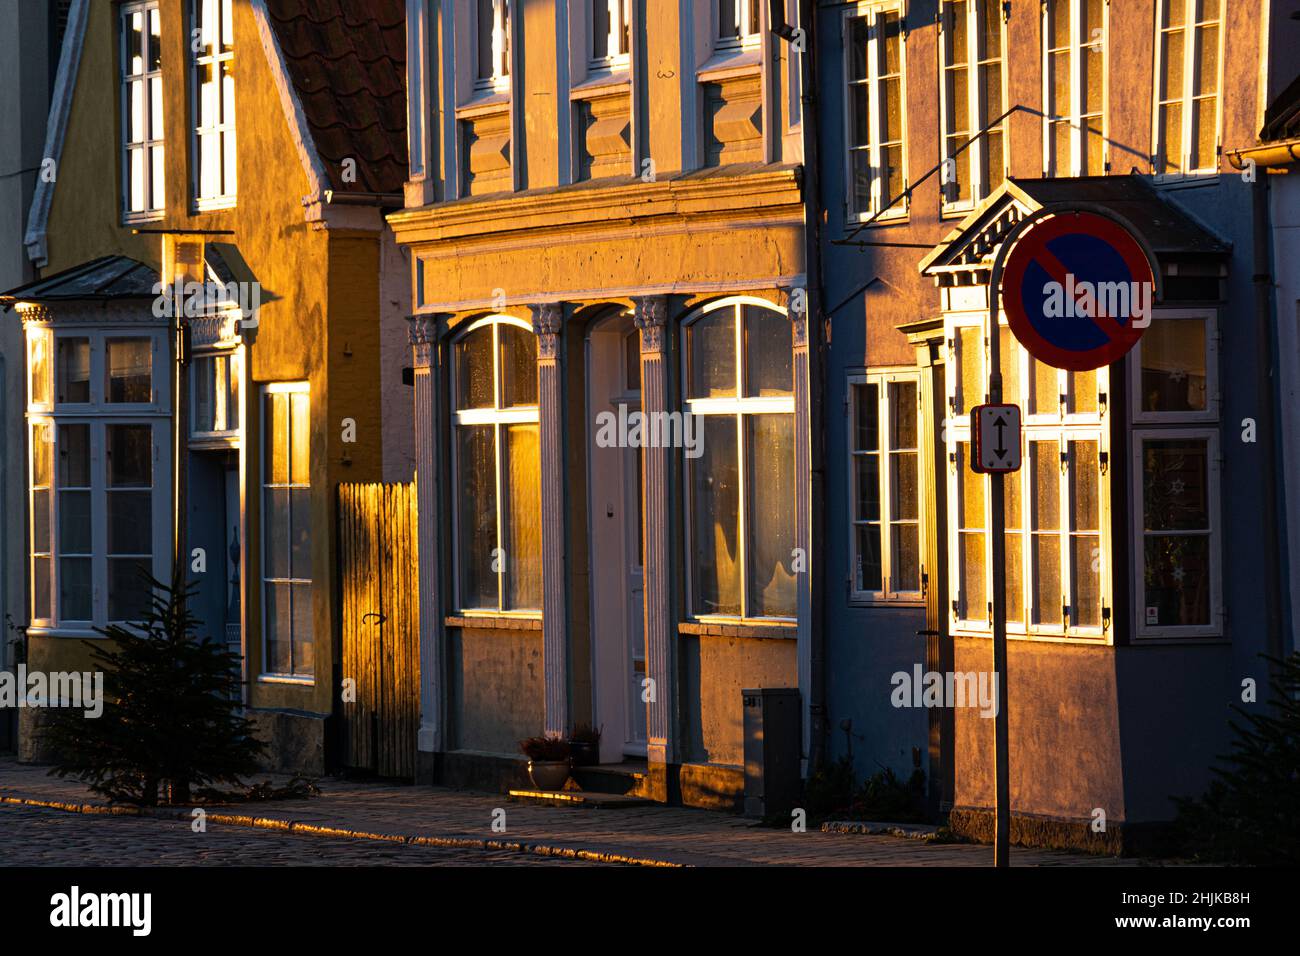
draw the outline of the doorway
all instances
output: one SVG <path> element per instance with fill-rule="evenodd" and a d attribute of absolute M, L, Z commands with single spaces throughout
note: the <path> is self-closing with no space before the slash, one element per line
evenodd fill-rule
<path fill-rule="evenodd" d="M 591 547 L 592 657 L 595 724 L 602 729 L 600 753 L 601 763 L 618 763 L 629 757 L 646 757 L 646 704 L 642 698 L 646 671 L 644 615 L 642 451 L 634 440 L 640 429 L 632 429 L 632 414 L 641 412 L 640 338 L 629 314 L 622 312 L 595 323 L 586 342 L 589 516 L 588 523 Z"/>

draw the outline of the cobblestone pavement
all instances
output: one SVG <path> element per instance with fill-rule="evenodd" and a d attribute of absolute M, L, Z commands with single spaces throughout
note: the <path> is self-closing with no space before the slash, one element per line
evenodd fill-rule
<path fill-rule="evenodd" d="M 586 866 L 603 864 L 500 850 L 467 849 L 401 844 L 357 838 L 326 838 L 212 823 L 202 834 L 193 832 L 188 821 L 164 819 L 84 814 L 9 805 L 0 807 L 0 865 L 47 866 L 504 866 L 533 865 Z"/>
<path fill-rule="evenodd" d="M 991 847 L 960 844 L 937 844 L 891 836 L 819 832 L 796 833 L 756 826 L 752 821 L 718 812 L 671 807 L 647 806 L 600 810 L 513 803 L 504 795 L 420 786 L 400 786 L 328 779 L 319 782 L 322 794 L 314 799 L 261 803 L 209 809 L 210 819 L 221 812 L 258 818 L 264 826 L 299 825 L 374 834 L 467 841 L 518 841 L 547 852 L 585 852 L 608 858 L 687 865 L 988 866 L 992 861 Z M 0 806 L 22 799 L 78 804 L 103 804 L 78 784 L 49 777 L 45 769 L 0 759 Z M 1013 847 L 1013 866 L 1081 866 L 1134 865 L 1137 861 Z M 251 827 L 232 836 L 230 827 L 222 828 L 222 838 L 273 847 L 291 835 L 281 830 L 255 829 Z M 313 835 L 293 838 L 321 843 L 357 842 L 334 835 Z M 178 828 L 183 842 L 189 838 L 187 821 L 162 820 L 147 823 Z M 0 833 L 0 862 L 23 863 L 4 849 L 8 839 Z M 390 845 L 372 852 L 394 853 L 433 848 Z M 492 822 L 504 810 L 506 832 L 493 832 Z M 507 862 L 520 862 L 532 853 L 513 853 Z"/>

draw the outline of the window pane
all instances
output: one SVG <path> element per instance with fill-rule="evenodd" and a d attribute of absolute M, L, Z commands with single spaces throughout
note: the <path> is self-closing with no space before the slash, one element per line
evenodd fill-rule
<path fill-rule="evenodd" d="M 127 487 L 147 488 L 152 486 L 152 426 L 145 424 L 106 425 L 107 459 L 107 485 L 112 488 Z"/>
<path fill-rule="evenodd" d="M 877 450 L 879 446 L 878 425 L 878 386 L 873 383 L 853 385 L 856 420 L 854 450 Z"/>
<path fill-rule="evenodd" d="M 746 462 L 749 515 L 746 527 L 748 538 L 748 572 L 747 591 L 750 616 L 796 617 L 796 591 L 792 552 L 795 545 L 793 414 L 765 414 L 746 416 Z"/>
<path fill-rule="evenodd" d="M 64 621 L 89 621 L 93 619 L 92 606 L 92 593 L 91 560 L 88 556 L 87 557 L 61 558 L 59 562 L 59 620 Z"/>
<path fill-rule="evenodd" d="M 1019 369 L 1022 349 L 1012 335 L 1009 328 L 1001 327 L 1000 331 L 1000 357 L 999 366 L 1002 376 L 1002 402 L 1010 404 L 1021 405 L 1021 395 Z"/>
<path fill-rule="evenodd" d="M 1005 593 L 1007 622 L 1024 623 L 1023 565 L 1023 543 L 1024 535 L 1020 533 L 1007 533 L 1004 538 L 1005 542 Z M 1005 482 L 1008 488 L 1017 483 L 1010 478 Z"/>
<path fill-rule="evenodd" d="M 284 579 L 290 577 L 290 490 L 285 488 L 267 488 L 264 494 L 264 506 L 265 512 L 263 516 L 265 549 L 263 576 L 267 578 Z"/>
<path fill-rule="evenodd" d="M 867 68 L 868 24 L 865 17 L 853 17 L 850 21 L 850 79 L 855 80 L 865 80 L 868 75 Z"/>
<path fill-rule="evenodd" d="M 193 361 L 191 377 L 194 396 L 194 421 L 192 430 L 199 433 L 213 432 L 215 423 L 214 400 L 215 368 L 215 358 L 200 358 Z"/>
<path fill-rule="evenodd" d="M 738 14 L 737 7 L 740 0 L 717 0 L 718 8 L 718 36 L 723 39 L 732 38 L 738 36 Z"/>
<path fill-rule="evenodd" d="M 856 589 L 860 591 L 883 591 L 880 536 L 880 524 L 858 525 L 855 530 L 857 543 Z"/>
<path fill-rule="evenodd" d="M 540 462 L 539 439 L 539 425 L 533 424 L 511 424 L 506 430 L 508 462 L 508 476 L 505 491 L 509 506 L 508 525 L 503 536 L 506 555 L 505 569 L 506 605 L 508 609 L 540 609 L 542 602 Z"/>
<path fill-rule="evenodd" d="M 107 401 L 114 403 L 149 403 L 152 398 L 151 365 L 151 339 L 107 339 Z"/>
<path fill-rule="evenodd" d="M 311 584 L 300 584 L 296 583 L 289 586 L 292 602 L 292 636 L 293 674 L 301 676 L 308 676 L 314 674 L 314 641 L 312 588 Z"/>
<path fill-rule="evenodd" d="M 289 566 L 290 576 L 298 580 L 311 580 L 311 547 L 312 543 L 310 511 L 310 488 L 294 488 L 287 491 L 290 523 L 288 531 L 290 553 L 289 558 Z"/>
<path fill-rule="evenodd" d="M 116 491 L 107 493 L 107 517 L 108 553 L 118 555 L 148 555 L 152 553 L 151 492 L 129 492 Z"/>
<path fill-rule="evenodd" d="M 917 386 L 915 382 L 891 382 L 888 387 L 890 424 L 891 428 L 890 449 L 895 450 L 915 449 L 917 445 Z"/>
<path fill-rule="evenodd" d="M 108 602 L 107 616 L 110 621 L 142 622 L 149 608 L 152 591 L 148 578 L 152 570 L 150 561 L 136 558 L 117 558 L 108 560 Z"/>
<path fill-rule="evenodd" d="M 759 396 L 793 394 L 792 366 L 792 326 L 789 318 L 772 310 L 749 305 L 742 307 L 746 370 L 746 396 Z"/>
<path fill-rule="evenodd" d="M 86 403 L 90 401 L 90 343 L 88 338 L 69 338 L 58 338 L 58 358 L 59 380 L 57 402 L 62 403 Z"/>
<path fill-rule="evenodd" d="M 608 0 L 592 0 L 591 33 L 592 46 L 591 55 L 593 59 L 604 59 L 609 53 L 610 9 Z"/>
<path fill-rule="evenodd" d="M 92 551 L 91 526 L 91 493 L 87 491 L 61 491 L 58 498 L 59 545 L 60 554 L 90 555 Z"/>
<path fill-rule="evenodd" d="M 47 557 L 34 557 L 32 563 L 33 584 L 32 601 L 32 618 L 47 620 L 51 618 L 51 559 Z"/>
<path fill-rule="evenodd" d="M 266 668 L 270 673 L 286 674 L 291 672 L 291 644 L 292 618 L 290 604 L 290 585 L 286 583 L 267 583 L 264 587 L 264 596 L 266 627 Z"/>
<path fill-rule="evenodd" d="M 692 552 L 694 613 L 699 614 L 740 614 L 739 522 L 739 486 L 736 420 L 728 416 L 703 416 L 703 454 L 690 464 L 692 527 Z"/>
<path fill-rule="evenodd" d="M 984 477 L 969 471 L 969 443 L 959 442 L 956 447 L 959 514 L 959 586 L 960 594 L 959 615 L 963 620 L 987 621 L 987 602 L 985 576 L 985 482 Z"/>
<path fill-rule="evenodd" d="M 1145 541 L 1144 621 L 1149 626 L 1190 626 L 1210 624 L 1210 539 L 1208 535 L 1150 535 Z"/>
<path fill-rule="evenodd" d="M 497 542 L 497 530 L 494 426 L 462 426 L 457 429 L 456 492 L 458 500 L 458 558 L 460 573 L 460 604 L 466 608 L 498 608 L 499 600 L 497 575 L 493 567 Z"/>
<path fill-rule="evenodd" d="M 985 381 L 983 373 L 983 332 L 979 326 L 964 326 L 957 330 L 960 359 L 960 390 L 958 394 L 958 412 L 969 412 L 971 408 L 982 403 L 985 395 Z"/>
<path fill-rule="evenodd" d="M 1099 407 L 1098 397 L 1097 374 L 1095 370 L 1080 372 L 1067 372 L 1067 412 L 1073 414 L 1092 414 L 1097 412 Z"/>
<path fill-rule="evenodd" d="M 866 521 L 880 521 L 880 487 L 879 456 L 874 454 L 855 456 L 857 475 L 857 498 L 856 519 Z"/>
<path fill-rule="evenodd" d="M 735 331 L 736 312 L 734 308 L 720 308 L 703 316 L 688 327 L 687 342 L 689 365 L 689 398 L 699 398 L 732 396 L 736 394 L 737 377 Z"/>
<path fill-rule="evenodd" d="M 894 592 L 914 592 L 920 590 L 919 567 L 919 526 L 913 522 L 906 523 L 893 523 L 891 530 L 891 571 L 890 590 Z"/>
<path fill-rule="evenodd" d="M 457 409 L 490 408 L 495 406 L 492 352 L 492 325 L 480 327 L 463 338 L 455 345 L 456 359 L 456 405 Z"/>
<path fill-rule="evenodd" d="M 640 331 L 635 329 L 625 336 L 624 343 L 625 374 L 628 391 L 638 392 L 641 388 L 641 380 Z"/>
<path fill-rule="evenodd" d="M 33 490 L 32 497 L 32 544 L 34 553 L 42 553 L 47 554 L 51 552 L 51 537 L 50 508 L 51 494 L 48 489 Z"/>
<path fill-rule="evenodd" d="M 51 484 L 53 441 L 52 425 L 45 422 L 38 422 L 31 427 L 32 483 L 34 487 L 47 487 Z"/>
<path fill-rule="evenodd" d="M 29 336 L 29 370 L 30 374 L 29 389 L 30 403 L 37 405 L 46 405 L 49 401 L 49 364 L 48 345 L 49 337 L 47 333 L 40 331 Z"/>
<path fill-rule="evenodd" d="M 1204 411 L 1207 407 L 1206 346 L 1206 328 L 1204 319 L 1178 319 L 1162 318 L 1154 321 L 1144 334 L 1140 344 L 1142 393 L 1141 406 L 1143 411 L 1168 412 Z"/>
<path fill-rule="evenodd" d="M 1145 529 L 1151 531 L 1209 530 L 1208 493 L 1208 444 L 1205 438 L 1143 440 L 1143 486 Z"/>
<path fill-rule="evenodd" d="M 290 470 L 289 479 L 292 484 L 305 486 L 310 484 L 310 420 L 309 397 L 306 392 L 296 392 L 288 394 L 291 418 L 289 435 L 290 443 Z"/>
<path fill-rule="evenodd" d="M 86 424 L 59 425 L 59 488 L 89 488 L 91 484 L 90 465 L 90 426 Z"/>
<path fill-rule="evenodd" d="M 533 333 L 516 326 L 503 323 L 498 325 L 501 348 L 502 401 L 503 407 L 522 406 L 535 406 L 539 404 L 537 368 L 537 337 Z"/>
<path fill-rule="evenodd" d="M 1062 609 L 1060 567 L 1060 484 L 1059 442 L 1053 441 L 1036 441 L 1030 443 L 1031 471 L 1031 527 L 1033 531 L 1031 565 L 1035 622 L 1040 624 L 1060 625 Z"/>
<path fill-rule="evenodd" d="M 1072 538 L 1073 545 L 1071 579 L 1071 623 L 1076 626 L 1087 627 L 1099 627 L 1101 623 L 1100 568 L 1100 538 L 1095 535 L 1079 535 Z"/>
<path fill-rule="evenodd" d="M 478 63 L 477 76 L 481 79 L 490 79 L 494 76 L 493 63 L 493 25 L 494 21 L 493 0 L 478 0 L 477 7 L 477 59 Z"/>
<path fill-rule="evenodd" d="M 267 481 L 272 484 L 286 484 L 289 480 L 289 441 L 288 437 L 289 403 L 289 394 L 281 392 L 269 392 L 264 395 L 265 420 L 264 425 L 264 465 Z"/>
<path fill-rule="evenodd" d="M 1060 412 L 1060 388 L 1057 369 L 1030 358 L 1030 374 L 1033 380 L 1033 406 L 1032 413 L 1042 415 L 1058 416 Z"/>

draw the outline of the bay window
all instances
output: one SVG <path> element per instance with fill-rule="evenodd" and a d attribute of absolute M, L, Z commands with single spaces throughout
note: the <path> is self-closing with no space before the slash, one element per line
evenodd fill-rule
<path fill-rule="evenodd" d="M 147 610 L 153 593 L 149 578 L 164 580 L 170 553 L 168 416 L 153 377 L 164 366 L 154 358 L 165 346 L 161 332 L 76 331 L 70 335 L 45 326 L 28 327 L 30 391 L 28 405 L 30 453 L 29 491 L 32 625 L 39 629 L 64 629 L 80 634 L 111 623 L 139 623 Z"/>
<path fill-rule="evenodd" d="M 943 183 L 944 212 L 968 210 L 1002 184 L 1006 170 L 1005 121 L 972 142 L 971 137 L 1006 110 L 1004 66 L 1005 31 L 1001 3 L 996 0 L 949 0 L 943 4 L 941 20 L 941 71 L 940 94 L 943 129 L 941 148 L 946 171 Z"/>
<path fill-rule="evenodd" d="M 235 200 L 237 185 L 234 90 L 233 85 L 233 0 L 192 0 L 191 19 L 193 34 L 191 42 L 193 97 L 192 101 L 194 176 L 195 200 L 199 208 L 217 207 L 231 204 Z"/>
<path fill-rule="evenodd" d="M 262 471 L 262 596 L 264 627 L 264 673 L 275 676 L 308 679 L 314 676 L 314 647 L 310 452 L 310 397 L 307 383 L 273 383 L 263 387 L 261 404 L 263 444 Z"/>
<path fill-rule="evenodd" d="M 1042 638 L 1106 639 L 1111 624 L 1110 573 L 1111 565 L 1109 468 L 1108 371 L 1066 372 L 1035 362 L 1004 326 L 1000 328 L 1004 401 L 1023 407 L 1023 468 L 1004 477 L 1005 589 L 1009 633 Z M 991 633 L 993 574 L 989 477 L 970 471 L 970 408 L 984 401 L 988 371 L 982 319 L 975 315 L 948 319 L 948 388 L 950 416 L 945 423 L 948 450 L 949 514 L 948 546 L 953 630 L 962 633 Z"/>
<path fill-rule="evenodd" d="M 122 121 L 122 212 L 129 221 L 160 216 L 165 206 L 164 181 L 164 142 L 160 14 L 157 0 L 139 3 L 125 3 L 119 8 L 120 106 Z"/>
<path fill-rule="evenodd" d="M 1048 116 L 1044 128 L 1044 169 L 1047 176 L 1086 176 L 1104 174 L 1107 160 L 1105 140 L 1106 38 L 1106 0 L 1047 0 L 1043 10 L 1043 65 L 1044 99 Z"/>
<path fill-rule="evenodd" d="M 1214 313 L 1199 311 L 1158 312 L 1129 358 L 1134 399 L 1131 405 L 1134 515 L 1136 632 L 1141 637 L 1217 636 L 1222 633 L 1222 610 L 1220 550 L 1220 461 L 1218 429 L 1217 358 Z"/>
<path fill-rule="evenodd" d="M 701 449 L 700 457 L 686 460 L 690 609 L 693 617 L 766 618 L 791 619 L 796 616 L 796 583 L 794 567 L 795 519 L 793 357 L 790 320 L 784 313 L 755 299 L 716 302 L 687 319 L 684 330 L 685 411 L 695 417 Z"/>
<path fill-rule="evenodd" d="M 510 0 L 476 0 L 475 14 L 476 90 L 490 92 L 504 92 L 510 89 Z"/>
<path fill-rule="evenodd" d="M 1155 80 L 1154 156 L 1156 174 L 1194 173 L 1217 170 L 1219 163 L 1219 94 L 1223 61 L 1222 0 L 1158 0 L 1156 15 L 1157 34 Z"/>
<path fill-rule="evenodd" d="M 854 375 L 849 382 L 851 565 L 850 599 L 856 602 L 880 602 L 919 603 L 923 598 L 921 580 L 918 443 L 919 380 L 915 371 L 888 371 Z"/>
<path fill-rule="evenodd" d="M 851 219 L 860 220 L 879 214 L 881 220 L 907 215 L 907 199 L 898 200 L 906 188 L 904 137 L 904 35 L 902 6 L 896 2 L 884 5 L 858 4 L 846 12 L 844 22 L 845 47 L 847 168 L 846 173 L 848 213 Z"/>
<path fill-rule="evenodd" d="M 504 315 L 476 321 L 453 346 L 453 414 L 454 428 L 455 546 L 458 607 L 467 611 L 539 613 L 542 599 L 541 546 L 540 426 L 536 336 L 527 324 Z"/>

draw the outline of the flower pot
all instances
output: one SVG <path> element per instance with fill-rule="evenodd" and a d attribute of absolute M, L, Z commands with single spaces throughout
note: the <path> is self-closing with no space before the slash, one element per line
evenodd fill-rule
<path fill-rule="evenodd" d="M 569 761 L 535 761 L 529 760 L 528 765 L 529 776 L 535 788 L 544 791 L 560 791 L 568 779 L 570 771 Z"/>
<path fill-rule="evenodd" d="M 569 741 L 573 765 L 577 767 L 598 765 L 599 761 L 599 744 L 591 741 Z"/>

